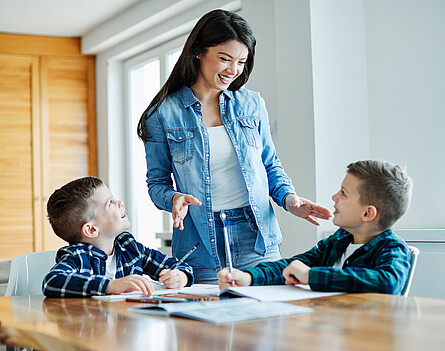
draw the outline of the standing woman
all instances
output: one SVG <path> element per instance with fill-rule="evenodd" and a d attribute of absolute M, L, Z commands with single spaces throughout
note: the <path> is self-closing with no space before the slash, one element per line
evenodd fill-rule
<path fill-rule="evenodd" d="M 270 132 L 268 117 L 264 101 L 259 94 L 243 88 L 253 70 L 256 41 L 247 22 L 237 14 L 223 10 L 214 10 L 203 16 L 194 27 L 170 76 L 141 117 L 138 126 L 138 134 L 145 144 L 149 195 L 158 208 L 172 213 L 174 228 L 172 242 L 173 255 L 180 258 L 197 243 L 202 243 L 186 261 L 194 268 L 197 282 L 217 282 L 216 273 L 227 265 L 223 234 L 223 226 L 227 227 L 234 267 L 240 269 L 254 266 L 262 262 L 281 259 L 279 247 L 282 237 L 269 197 L 282 207 L 314 224 L 318 224 L 314 217 L 329 219 L 332 214 L 328 209 L 296 195 L 291 181 L 284 171 L 277 156 Z"/>

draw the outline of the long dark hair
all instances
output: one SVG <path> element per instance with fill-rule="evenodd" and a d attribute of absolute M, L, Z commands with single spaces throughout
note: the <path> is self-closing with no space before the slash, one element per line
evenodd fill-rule
<path fill-rule="evenodd" d="M 208 12 L 197 23 L 192 30 L 186 41 L 182 52 L 169 77 L 161 89 L 150 103 L 140 118 L 137 129 L 138 136 L 144 141 L 148 140 L 149 135 L 144 125 L 146 120 L 157 110 L 168 95 L 177 91 L 184 86 L 191 87 L 196 83 L 200 67 L 200 63 L 196 56 L 206 53 L 209 47 L 213 47 L 231 40 L 236 40 L 246 45 L 248 49 L 248 56 L 243 71 L 230 85 L 228 89 L 234 91 L 240 89 L 248 80 L 254 65 L 254 61 L 256 40 L 248 23 L 240 16 L 232 12 L 219 9 Z M 154 108 L 148 116 L 148 111 L 154 107 Z"/>

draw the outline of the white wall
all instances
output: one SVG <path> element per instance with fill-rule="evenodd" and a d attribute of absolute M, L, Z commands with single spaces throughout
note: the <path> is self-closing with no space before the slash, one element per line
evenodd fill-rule
<path fill-rule="evenodd" d="M 313 88 L 316 159 L 316 176 L 317 202 L 333 209 L 332 195 L 338 191 L 345 175 L 346 167 L 349 163 L 362 159 L 369 159 L 369 127 L 366 68 L 365 35 L 363 0 L 339 0 L 333 1 L 311 0 L 311 37 L 312 45 L 314 90 Z M 319 235 L 333 232 L 335 228 L 330 221 L 323 221 L 319 231 Z"/>
<path fill-rule="evenodd" d="M 312 65 L 310 32 L 309 1 L 293 1 L 243 0 L 241 15 L 249 22 L 257 39 L 257 51 L 255 69 L 247 86 L 251 89 L 260 91 L 266 102 L 271 123 L 275 127 L 273 135 L 278 154 L 287 173 L 292 179 L 299 195 L 312 199 L 316 198 L 314 125 L 313 114 L 312 77 Z M 317 231 L 316 227 L 275 206 L 283 235 L 282 252 L 283 256 L 289 256 L 312 247 L 317 239 Z"/>
<path fill-rule="evenodd" d="M 439 298 L 445 298 L 445 272 L 442 268 L 445 261 L 445 229 L 445 160 L 444 156 L 445 144 L 445 2 L 441 0 L 375 0 L 365 2 L 365 20 L 370 131 L 370 157 L 388 159 L 407 166 L 414 183 L 413 197 L 410 209 L 404 217 L 396 224 L 396 228 L 409 244 L 417 247 L 421 250 L 411 291 L 411 295 Z"/>
<path fill-rule="evenodd" d="M 244 0 L 241 14 L 248 20 L 258 40 L 257 66 L 247 87 L 261 92 L 266 99 L 271 121 L 277 124 L 274 138 L 279 156 L 288 174 L 293 180 L 297 193 L 332 209 L 333 203 L 330 196 L 337 191 L 345 173 L 346 165 L 358 159 L 369 158 L 369 131 L 367 97 L 363 0 L 339 0 L 335 1 L 315 0 L 286 1 Z M 326 233 L 335 230 L 331 221 L 322 221 L 319 228 L 278 209 L 277 213 L 284 236 L 282 247 L 283 255 L 288 256 L 309 248 Z"/>
<path fill-rule="evenodd" d="M 258 40 L 258 63 L 266 56 L 269 64 L 257 64 L 249 87 L 261 91 L 266 98 L 271 120 L 277 123 L 275 139 L 279 155 L 288 173 L 294 181 L 298 192 L 332 209 L 331 195 L 337 190 L 349 163 L 359 159 L 374 158 L 384 159 L 406 166 L 415 184 L 411 209 L 397 224 L 395 228 L 445 228 L 445 186 L 438 180 L 445 179 L 445 165 L 443 154 L 445 150 L 445 39 L 445 1 L 399 0 L 287 0 L 267 1 L 243 0 L 242 15 L 251 23 Z M 284 255 L 300 251 L 314 243 L 314 230 L 289 216 L 279 213 L 281 226 L 285 236 L 282 248 Z M 318 231 L 319 238 L 334 229 L 332 223 L 324 221 Z M 272 73 L 276 78 L 270 79 Z"/>
<path fill-rule="evenodd" d="M 372 157 L 386 159 L 406 165 L 414 183 L 413 199 L 409 212 L 399 221 L 398 228 L 445 228 L 445 36 L 445 1 L 441 0 L 374 0 L 365 2 L 366 34 L 370 129 L 370 148 Z"/>

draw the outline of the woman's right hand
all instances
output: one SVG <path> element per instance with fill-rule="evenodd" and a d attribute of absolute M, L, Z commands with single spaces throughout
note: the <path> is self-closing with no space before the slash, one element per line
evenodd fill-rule
<path fill-rule="evenodd" d="M 200 206 L 201 202 L 193 196 L 188 194 L 176 193 L 172 199 L 172 212 L 173 224 L 174 228 L 178 228 L 183 231 L 184 227 L 183 221 L 188 211 L 188 206 L 191 205 Z"/>

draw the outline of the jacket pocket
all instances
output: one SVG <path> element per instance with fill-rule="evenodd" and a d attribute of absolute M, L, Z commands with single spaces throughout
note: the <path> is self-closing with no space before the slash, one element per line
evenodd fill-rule
<path fill-rule="evenodd" d="M 250 116 L 248 117 L 242 117 L 238 118 L 238 120 L 241 126 L 241 128 L 246 138 L 248 145 L 254 147 L 258 149 L 260 144 L 260 137 L 258 129 L 259 123 L 259 119 L 258 119 L 254 117 Z"/>
<path fill-rule="evenodd" d="M 175 130 L 166 130 L 167 137 L 173 162 L 179 163 L 183 163 L 193 158 L 194 145 L 193 140 L 193 132 L 189 130 L 183 129 L 179 129 Z"/>

